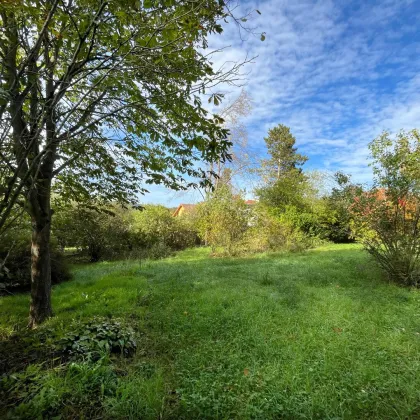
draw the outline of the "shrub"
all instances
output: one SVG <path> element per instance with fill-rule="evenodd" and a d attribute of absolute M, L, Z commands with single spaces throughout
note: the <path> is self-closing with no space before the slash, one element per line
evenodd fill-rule
<path fill-rule="evenodd" d="M 197 230 L 201 238 L 204 242 L 212 247 L 213 253 L 219 247 L 230 256 L 235 253 L 248 228 L 250 220 L 249 210 L 240 195 L 235 195 L 229 186 L 221 184 L 202 204 L 198 205 L 197 214 Z"/>
<path fill-rule="evenodd" d="M 74 247 L 80 250 L 82 255 L 86 255 L 91 262 L 107 259 L 107 260 L 132 257 L 141 258 L 161 258 L 166 257 L 176 250 L 184 249 L 197 243 L 197 235 L 189 221 L 184 218 L 174 218 L 168 209 L 159 205 L 146 205 L 143 209 L 124 208 L 114 205 L 103 207 L 93 203 L 89 206 L 66 206 L 58 208 L 54 220 L 53 231 L 62 247 Z"/>
<path fill-rule="evenodd" d="M 278 173 L 274 179 L 270 178 L 264 180 L 265 184 L 262 188 L 257 189 L 256 192 L 260 199 L 260 203 L 270 210 L 271 215 L 278 219 L 278 224 L 283 226 L 276 229 L 283 232 L 281 236 L 283 236 L 281 248 L 287 247 L 285 243 L 290 242 L 290 248 L 303 249 L 310 247 L 312 242 L 317 242 L 321 239 L 327 239 L 327 235 L 325 230 L 329 212 L 325 204 L 320 195 L 323 188 L 322 182 L 325 176 L 319 173 L 314 173 L 306 174 L 294 167 L 283 173 Z"/>
<path fill-rule="evenodd" d="M 58 209 L 53 220 L 53 232 L 57 238 L 62 247 L 74 247 L 79 249 L 88 257 L 91 262 L 95 262 L 105 259 L 113 259 L 128 255 L 133 249 L 135 241 L 131 228 L 131 212 L 116 206 L 95 206 L 85 207 L 74 205 L 70 205 Z"/>
<path fill-rule="evenodd" d="M 414 197 L 410 199 L 410 203 L 408 207 L 402 199 L 398 202 L 393 202 L 392 198 L 380 189 L 373 189 L 357 197 L 353 206 L 353 211 L 357 218 L 354 224 L 354 228 L 358 238 L 363 244 L 365 248 L 388 274 L 391 280 L 407 285 L 418 286 L 420 281 L 420 266 L 419 261 L 420 247 L 419 224 L 420 210 L 420 201 Z"/>
<path fill-rule="evenodd" d="M 2 240 L 0 244 L 0 261 L 5 264 L 0 271 L 0 294 L 9 292 L 15 290 L 24 291 L 30 289 L 31 281 L 31 228 L 30 224 L 26 218 L 20 219 L 2 235 Z M 50 244 L 51 266 L 51 276 L 52 284 L 56 284 L 71 278 L 70 270 L 58 245 L 56 238 L 53 237 Z"/>
<path fill-rule="evenodd" d="M 294 221 L 287 217 L 283 213 L 279 216 L 275 214 L 275 210 L 269 208 L 262 205 L 259 205 L 252 209 L 251 225 L 245 235 L 242 247 L 245 252 L 281 251 L 282 250 L 296 252 L 304 250 L 312 247 L 317 243 L 317 238 L 313 238 L 307 235 L 294 225 Z"/>
<path fill-rule="evenodd" d="M 284 211 L 278 215 L 280 222 L 289 227 L 294 232 L 300 232 L 305 235 L 309 237 L 315 237 L 319 236 L 323 234 L 323 225 L 320 216 L 314 212 L 309 211 L 309 209 L 300 209 L 293 206 L 286 206 Z"/>
<path fill-rule="evenodd" d="M 322 236 L 327 239 L 336 243 L 345 243 L 354 242 L 355 240 L 352 230 L 353 220 L 353 215 L 350 209 L 354 196 L 362 192 L 362 186 L 352 183 L 350 177 L 338 171 L 334 176 L 336 185 L 332 189 L 331 194 L 323 198 L 325 209 L 321 216 L 323 227 Z"/>
<path fill-rule="evenodd" d="M 355 196 L 352 211 L 355 217 L 354 228 L 358 237 L 368 251 L 388 274 L 391 280 L 410 286 L 419 286 L 420 282 L 420 147 L 420 134 L 415 130 L 409 133 L 401 132 L 395 140 L 391 139 L 388 133 L 384 133 L 369 145 L 373 157 L 374 187 L 366 193 L 360 193 Z"/>
<path fill-rule="evenodd" d="M 151 249 L 153 254 L 158 247 L 165 248 L 172 250 L 180 250 L 195 245 L 197 238 L 197 234 L 185 218 L 175 218 L 168 209 L 163 206 L 157 205 L 146 205 L 143 210 L 135 213 L 134 218 L 133 227 L 140 244 L 147 249 Z"/>
<path fill-rule="evenodd" d="M 170 257 L 173 253 L 173 251 L 169 246 L 162 242 L 157 242 L 153 244 L 146 250 L 145 251 L 144 256 L 147 258 L 153 259 L 155 260 Z"/>

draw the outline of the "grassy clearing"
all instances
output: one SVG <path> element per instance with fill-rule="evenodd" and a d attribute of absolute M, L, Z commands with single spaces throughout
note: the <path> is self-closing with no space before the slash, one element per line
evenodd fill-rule
<path fill-rule="evenodd" d="M 16 417 L 62 414 L 64 418 L 78 417 L 82 413 L 90 418 L 238 418 L 420 418 L 420 291 L 389 285 L 373 265 L 369 257 L 355 245 L 332 245 L 300 254 L 270 254 L 238 259 L 211 259 L 207 248 L 184 251 L 172 258 L 155 262 L 118 262 L 74 267 L 74 281 L 53 287 L 53 306 L 57 315 L 41 328 L 59 336 L 67 331 L 73 320 L 86 320 L 96 315 L 122 318 L 136 330 L 138 347 L 136 355 L 130 359 L 105 357 L 99 361 L 74 363 L 65 367 L 47 362 L 31 365 L 32 377 L 26 371 L 24 381 L 39 384 L 25 396 L 15 390 L 20 406 L 13 411 Z M 28 295 L 1 298 L 0 317 L 2 346 L 10 345 L 11 333 L 23 334 L 28 307 Z"/>

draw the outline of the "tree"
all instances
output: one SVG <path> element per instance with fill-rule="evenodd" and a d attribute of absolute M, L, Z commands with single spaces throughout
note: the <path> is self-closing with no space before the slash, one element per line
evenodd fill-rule
<path fill-rule="evenodd" d="M 361 192 L 355 196 L 352 208 L 356 233 L 367 250 L 387 273 L 392 280 L 410 286 L 419 286 L 420 280 L 420 134 L 416 129 L 408 133 L 400 132 L 394 140 L 387 131 L 373 141 L 369 146 L 373 160 L 374 186 L 369 192 Z"/>
<path fill-rule="evenodd" d="M 50 294 L 51 284 L 49 248 L 52 214 L 50 201 L 52 188 L 64 198 L 80 201 L 86 200 L 132 202 L 138 194 L 146 191 L 144 183 L 160 183 L 175 189 L 188 188 L 184 175 L 199 178 L 202 184 L 208 184 L 205 172 L 195 165 L 196 160 L 213 161 L 229 159 L 229 142 L 222 118 L 207 113 L 202 106 L 200 94 L 222 82 L 233 84 L 241 64 L 236 64 L 227 72 L 213 70 L 207 48 L 207 36 L 222 32 L 220 21 L 233 16 L 222 1 L 210 0 L 185 1 L 157 0 L 24 0 L 19 2 L 0 2 L 0 177 L 2 181 L 0 203 L 0 228 L 4 229 L 14 207 L 21 204 L 32 220 L 32 283 L 29 327 L 35 327 L 52 314 Z"/>
<path fill-rule="evenodd" d="M 304 197 L 308 185 L 305 179 L 298 176 L 294 176 L 284 176 L 279 180 L 273 180 L 272 182 L 264 184 L 259 188 L 256 189 L 255 192 L 261 202 L 268 206 L 276 209 L 278 213 L 283 213 L 288 206 L 292 206 L 300 210 L 302 210 L 307 207 L 307 203 Z"/>
<path fill-rule="evenodd" d="M 258 171 L 261 175 L 264 183 L 262 187 L 257 189 L 256 192 L 262 202 L 269 206 L 274 207 L 283 212 L 288 204 L 299 208 L 305 206 L 305 202 L 304 198 L 305 192 L 310 186 L 307 181 L 307 177 L 302 172 L 300 167 L 307 161 L 307 157 L 298 153 L 296 147 L 294 147 L 295 139 L 291 133 L 289 128 L 280 124 L 269 131 L 268 136 L 264 139 L 271 158 L 263 161 L 261 167 Z"/>
<path fill-rule="evenodd" d="M 336 172 L 334 175 L 335 185 L 332 189 L 330 195 L 324 196 L 323 200 L 326 207 L 323 217 L 323 221 L 325 232 L 325 236 L 330 240 L 337 243 L 344 242 L 354 242 L 354 236 L 352 231 L 353 219 L 353 215 L 351 211 L 351 207 L 354 202 L 354 197 L 361 194 L 363 190 L 362 186 L 352 182 L 351 177 L 341 172 Z"/>
<path fill-rule="evenodd" d="M 229 151 L 231 157 L 230 161 L 223 162 L 219 159 L 216 165 L 211 164 L 211 172 L 215 173 L 213 180 L 213 184 L 217 187 L 221 176 L 229 174 L 231 180 L 238 175 L 243 176 L 248 173 L 251 165 L 251 161 L 248 146 L 247 130 L 242 119 L 250 115 L 252 109 L 251 100 L 246 91 L 242 90 L 238 97 L 228 104 L 220 111 L 220 115 L 224 120 L 224 126 L 229 129 L 229 140 L 232 145 Z M 229 172 L 225 171 L 229 168 Z"/>
<path fill-rule="evenodd" d="M 300 166 L 301 166 L 309 159 L 305 156 L 297 153 L 297 149 L 295 146 L 296 139 L 292 134 L 289 127 L 280 124 L 269 130 L 268 137 L 264 138 L 268 151 L 271 156 L 271 159 L 265 161 L 264 164 L 270 175 L 275 177 L 278 181 L 282 177 L 288 176 L 292 173 L 296 174 L 301 172 Z"/>

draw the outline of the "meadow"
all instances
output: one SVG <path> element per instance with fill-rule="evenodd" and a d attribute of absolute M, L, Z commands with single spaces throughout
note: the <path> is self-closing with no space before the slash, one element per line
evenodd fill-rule
<path fill-rule="evenodd" d="M 212 258 L 208 248 L 189 249 L 163 260 L 104 262 L 73 267 L 73 280 L 54 286 L 52 296 L 55 316 L 36 330 L 28 332 L 25 327 L 29 294 L 0 297 L 0 356 L 3 368 L 0 415 L 15 418 L 247 419 L 314 418 L 332 419 L 361 418 L 397 419 L 420 417 L 420 291 L 391 284 L 376 267 L 371 257 L 357 245 L 328 245 L 300 253 L 270 253 L 238 258 Z M 133 328 L 137 344 L 136 352 L 128 357 L 104 354 L 98 359 L 65 360 L 45 351 L 75 326 L 97 316 L 116 319 Z"/>

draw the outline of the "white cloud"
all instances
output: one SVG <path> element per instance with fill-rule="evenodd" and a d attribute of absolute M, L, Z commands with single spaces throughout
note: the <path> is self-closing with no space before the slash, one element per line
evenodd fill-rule
<path fill-rule="evenodd" d="M 237 8 L 236 15 L 255 9 L 261 10 L 261 17 L 256 12 L 248 22 L 256 34 L 240 32 L 234 23 L 226 24 L 224 35 L 211 37 L 210 48 L 230 47 L 212 57 L 216 67 L 226 62 L 239 61 L 247 57 L 259 56 L 244 70 L 249 73 L 246 89 L 253 101 L 253 112 L 247 123 L 249 130 L 249 142 L 254 153 L 265 151 L 263 139 L 269 128 L 279 123 L 289 125 L 296 137 L 299 148 L 310 157 L 310 166 L 334 171 L 340 169 L 352 174 L 357 181 L 369 181 L 371 172 L 367 165 L 368 143 L 384 130 L 396 131 L 420 126 L 420 40 L 417 27 L 420 10 L 418 3 L 410 0 L 367 2 L 348 1 L 272 0 L 253 2 L 249 0 Z M 266 32 L 266 42 L 260 42 L 258 32 Z"/>
<path fill-rule="evenodd" d="M 415 28 L 412 24 L 405 24 L 402 12 L 408 13 L 413 18 L 415 13 L 419 13 L 412 1 L 383 1 L 376 4 L 365 2 L 361 4 L 326 1 L 300 1 L 294 2 L 271 0 L 254 4 L 249 2 L 241 6 L 243 11 L 258 7 L 262 14 L 252 21 L 251 26 L 257 24 L 257 31 L 266 31 L 266 41 L 261 43 L 257 36 L 248 35 L 243 43 L 234 24 L 227 25 L 224 37 L 217 38 L 213 45 L 220 46 L 228 39 L 232 45 L 233 57 L 237 60 L 241 57 L 259 55 L 251 67 L 247 89 L 254 103 L 254 111 L 248 123 L 251 143 L 263 151 L 263 138 L 269 128 L 279 123 L 290 126 L 302 150 L 315 158 L 317 167 L 346 170 L 362 181 L 368 180 L 371 174 L 366 161 L 368 153 L 367 144 L 384 129 L 396 131 L 402 128 L 410 129 L 420 125 L 420 78 L 417 74 L 420 67 L 420 39 L 413 36 Z M 222 62 L 227 60 L 230 53 L 227 48 L 218 59 Z"/>

